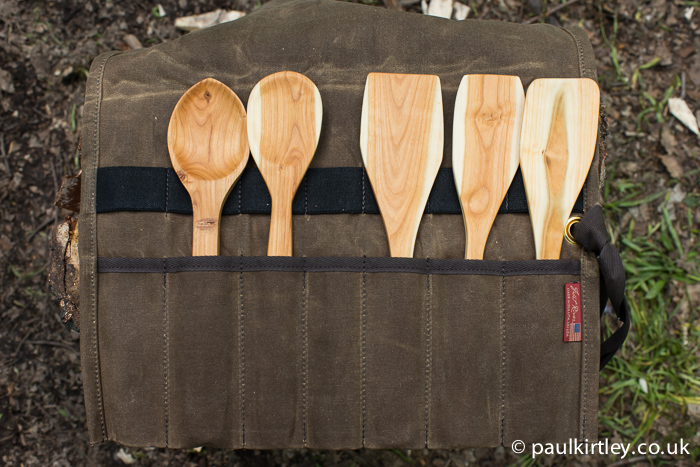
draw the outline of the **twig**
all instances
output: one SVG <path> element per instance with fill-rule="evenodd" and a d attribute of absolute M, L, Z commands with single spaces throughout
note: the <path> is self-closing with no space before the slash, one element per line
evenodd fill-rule
<path fill-rule="evenodd" d="M 7 170 L 7 173 L 10 174 L 9 158 L 7 153 L 5 149 L 4 133 L 0 133 L 0 151 L 2 154 L 5 166 Z"/>
<path fill-rule="evenodd" d="M 518 14 L 518 23 L 521 23 L 522 21 L 524 10 L 524 2 L 521 2 Z"/>
<path fill-rule="evenodd" d="M 535 22 L 540 21 L 544 15 L 545 18 L 565 8 L 570 6 L 579 1 L 580 0 L 570 0 L 563 4 L 557 6 L 547 11 L 542 14 L 538 15 L 523 22 L 523 24 L 531 24 Z"/>
<path fill-rule="evenodd" d="M 616 96 L 614 97 L 621 96 L 638 96 L 642 94 L 641 92 L 637 91 L 616 91 L 607 93 L 611 96 Z"/>
<path fill-rule="evenodd" d="M 63 342 L 56 342 L 41 340 L 36 340 L 34 341 L 27 341 L 28 344 L 38 345 L 42 345 L 60 347 L 74 352 L 79 353 L 79 351 L 73 347 Z"/>
<path fill-rule="evenodd" d="M 29 330 L 22 339 L 16 348 L 13 354 L 12 353 L 12 358 L 15 359 L 19 354 L 19 352 L 22 346 L 29 336 L 31 334 L 37 330 L 34 328 L 30 330 Z"/>
<path fill-rule="evenodd" d="M 681 75 L 681 90 L 680 99 L 684 99 L 686 94 L 686 85 L 685 72 L 682 72 Z"/>
<path fill-rule="evenodd" d="M 26 242 L 30 242 L 33 238 L 37 234 L 47 226 L 55 222 L 57 216 L 53 216 L 51 217 L 45 221 L 30 234 Z"/>
<path fill-rule="evenodd" d="M 383 0 L 383 2 L 386 8 L 389 9 L 393 10 L 402 11 L 404 10 L 402 6 L 400 4 L 398 0 Z"/>
<path fill-rule="evenodd" d="M 619 467 L 635 463 L 641 461 L 649 460 L 649 457 L 645 456 L 636 456 L 638 457 L 634 457 L 622 460 L 619 461 L 609 465 L 609 467 Z M 656 456 L 650 456 L 653 460 Z"/>
<path fill-rule="evenodd" d="M 54 184 L 55 190 L 55 197 L 58 193 L 59 187 L 58 183 L 58 179 L 55 167 L 55 162 L 53 158 L 52 159 L 50 165 Z"/>

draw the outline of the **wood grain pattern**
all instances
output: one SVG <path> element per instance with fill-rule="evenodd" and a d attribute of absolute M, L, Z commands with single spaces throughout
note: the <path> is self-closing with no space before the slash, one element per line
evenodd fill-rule
<path fill-rule="evenodd" d="M 418 229 L 430 192 L 442 160 L 444 133 L 441 88 L 439 78 L 433 75 L 370 73 L 367 78 L 363 104 L 360 143 L 363 159 L 387 232 L 391 257 L 412 257 Z"/>
<path fill-rule="evenodd" d="M 519 77 L 498 75 L 464 75 L 456 96 L 453 132 L 453 173 L 462 209 L 467 237 L 465 259 L 482 259 L 489 232 L 518 167 L 520 136 L 524 104 L 524 91 Z"/>
<path fill-rule="evenodd" d="M 272 197 L 270 233 L 268 247 L 268 256 L 291 256 L 293 251 L 292 232 L 292 200 L 314 155 L 320 135 L 322 119 L 322 104 L 319 91 L 310 79 L 296 72 L 284 71 L 267 76 L 256 84 L 248 100 L 248 136 L 252 154 L 265 180 Z"/>
<path fill-rule="evenodd" d="M 180 98 L 173 111 L 169 124 L 167 138 L 171 161 L 178 176 L 189 193 L 193 204 L 193 256 L 219 255 L 219 227 L 222 207 L 227 197 L 246 165 L 249 153 L 246 131 L 246 112 L 241 102 L 234 92 L 222 83 L 212 78 L 207 78 L 194 85 Z"/>
<path fill-rule="evenodd" d="M 537 259 L 558 259 L 560 255 L 565 225 L 588 173 L 594 154 L 597 134 L 600 97 L 598 85 L 592 79 L 582 78 L 578 79 L 539 79 L 532 82 L 527 92 L 521 141 L 520 160 L 534 235 Z"/>

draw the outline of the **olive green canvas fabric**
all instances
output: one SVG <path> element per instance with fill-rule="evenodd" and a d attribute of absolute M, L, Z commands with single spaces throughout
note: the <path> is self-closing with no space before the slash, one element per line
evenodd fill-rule
<path fill-rule="evenodd" d="M 146 49 L 100 55 L 92 65 L 86 93 L 82 157 L 83 177 L 80 225 L 81 297 L 81 355 L 88 429 L 91 443 L 109 440 L 131 446 L 354 449 L 359 448 L 454 448 L 508 445 L 514 440 L 560 442 L 573 438 L 596 440 L 599 352 L 599 278 L 596 258 L 578 247 L 564 242 L 561 260 L 536 262 L 529 218 L 526 214 L 499 214 L 490 233 L 484 261 L 464 261 L 465 235 L 461 215 L 428 213 L 422 219 L 413 259 L 391 259 L 381 216 L 372 214 L 294 215 L 294 256 L 310 259 L 292 267 L 286 258 L 257 261 L 266 254 L 269 216 L 249 214 L 224 216 L 221 223 L 221 255 L 241 266 L 213 269 L 191 258 L 192 216 L 165 212 L 95 212 L 98 167 L 170 167 L 166 136 L 170 115 L 180 96 L 199 80 L 212 76 L 230 87 L 245 104 L 254 85 L 265 76 L 285 69 L 300 72 L 316 83 L 323 101 L 323 125 L 319 145 L 310 167 L 362 167 L 359 143 L 361 108 L 366 77 L 369 72 L 432 73 L 441 79 L 445 128 L 443 167 L 451 167 L 452 113 L 461 76 L 474 73 L 518 75 L 526 89 L 533 79 L 547 77 L 596 77 L 593 53 L 584 32 L 543 25 L 528 26 L 476 20 L 453 21 L 328 0 L 275 1 L 240 19 Z M 566 283 L 581 283 L 583 342 L 563 342 Z M 148 271 L 98 269 L 100 259 L 151 259 Z M 584 212 L 600 201 L 597 154 L 584 187 Z M 166 266 L 171 258 L 182 258 L 180 270 Z M 333 258 L 356 258 L 352 266 Z"/>

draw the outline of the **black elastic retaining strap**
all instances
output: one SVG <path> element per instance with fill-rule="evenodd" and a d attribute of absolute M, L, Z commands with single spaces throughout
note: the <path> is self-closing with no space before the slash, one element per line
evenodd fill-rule
<path fill-rule="evenodd" d="M 602 370 L 624 343 L 630 328 L 630 311 L 624 294 L 626 279 L 624 268 L 619 253 L 611 243 L 605 225 L 602 208 L 600 205 L 596 205 L 586 213 L 579 223 L 573 225 L 571 229 L 574 239 L 586 249 L 597 255 L 601 277 L 601 301 L 601 317 L 609 298 L 612 307 L 617 317 L 623 324 L 606 340 L 601 345 L 600 368 Z"/>
<path fill-rule="evenodd" d="M 460 274 L 503 276 L 544 275 L 580 275 L 580 262 L 576 260 L 525 260 L 515 261 L 409 258 L 370 257 L 267 257 L 229 256 L 200 256 L 195 257 L 145 258 L 116 258 L 102 257 L 98 258 L 98 273 L 171 273 L 197 271 L 214 271 L 245 272 L 268 271 L 303 272 L 319 272 L 402 273 L 447 275 Z"/>
<path fill-rule="evenodd" d="M 122 211 L 147 211 L 192 214 L 191 200 L 188 193 L 172 168 L 144 167 L 106 167 L 98 169 L 96 191 L 96 213 Z M 358 214 L 379 214 L 379 210 L 369 181 L 363 168 L 359 167 L 309 169 L 293 201 L 293 214 L 339 214 L 343 213 Z M 266 185 L 257 167 L 250 163 L 229 196 L 223 208 L 223 215 L 248 214 L 270 214 L 271 199 Z M 444 168 L 439 170 L 426 207 L 426 213 L 439 214 L 461 214 L 461 209 L 451 169 Z M 528 208 L 522 176 L 519 169 L 500 208 L 498 213 L 528 213 Z M 579 213 L 583 212 L 582 196 L 580 194 L 572 211 Z"/>

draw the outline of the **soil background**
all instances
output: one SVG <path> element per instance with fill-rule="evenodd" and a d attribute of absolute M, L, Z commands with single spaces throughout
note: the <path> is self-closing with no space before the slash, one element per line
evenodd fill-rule
<path fill-rule="evenodd" d="M 90 63 L 100 52 L 135 47 L 134 37 L 145 47 L 175 39 L 185 33 L 174 28 L 175 18 L 224 8 L 250 12 L 260 4 L 249 0 L 189 0 L 77 1 L 0 0 L 0 285 L 0 464 L 8 466 L 133 465 L 344 465 L 414 465 L 427 466 L 506 465 L 520 460 L 508 449 L 381 451 L 325 451 L 303 450 L 255 451 L 132 449 L 108 443 L 90 447 L 87 436 L 81 382 L 78 333 L 66 329 L 60 321 L 58 301 L 49 291 L 47 279 L 48 240 L 51 230 L 68 212 L 54 207 L 54 198 L 62 178 L 79 170 L 78 150 L 86 79 Z M 673 180 L 676 197 L 665 204 L 672 216 L 681 201 L 698 200 L 698 138 L 669 115 L 663 99 L 670 86 L 672 97 L 683 97 L 693 111 L 700 108 L 699 8 L 698 2 L 653 0 L 594 1 L 482 0 L 466 2 L 472 9 L 468 18 L 516 22 L 539 21 L 544 10 L 547 22 L 559 26 L 578 25 L 586 30 L 596 52 L 603 101 L 609 116 L 607 176 L 638 180 L 653 194 Z M 660 216 L 656 209 L 643 205 L 616 213 L 613 220 L 623 229 L 633 220 L 643 226 Z M 542 457 L 547 465 L 607 465 L 611 460 L 601 456 L 559 457 Z M 405 9 L 419 14 L 421 4 L 416 0 L 401 2 Z M 364 1 L 371 7 L 385 8 L 381 2 Z M 637 82 L 630 83 L 637 69 Z M 663 118 L 651 119 L 657 111 Z"/>

